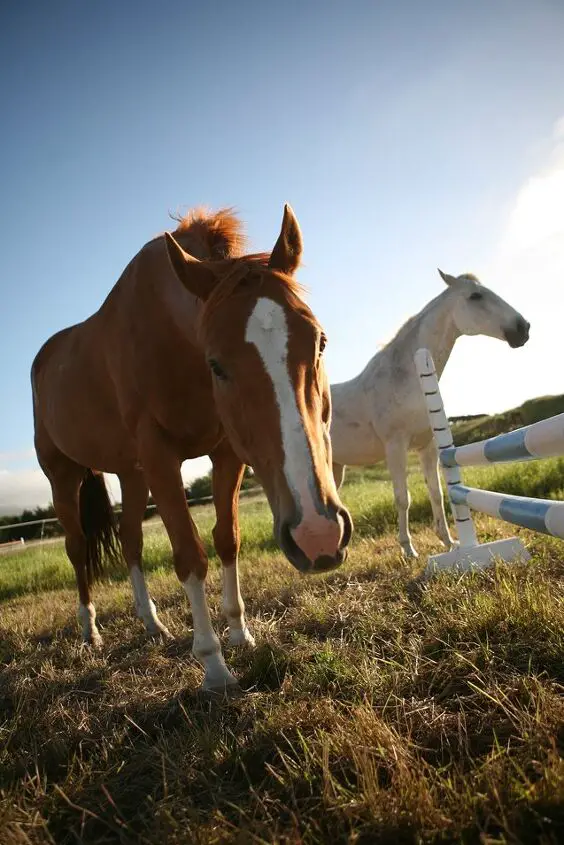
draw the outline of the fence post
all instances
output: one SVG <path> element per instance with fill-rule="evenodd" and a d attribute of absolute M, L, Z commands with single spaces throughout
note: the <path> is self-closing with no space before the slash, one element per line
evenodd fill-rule
<path fill-rule="evenodd" d="M 428 350 L 419 348 L 415 356 L 415 363 L 426 405 L 429 421 L 439 452 L 454 446 L 451 428 L 446 415 L 440 392 L 438 380 L 433 359 Z M 464 504 L 455 504 L 451 496 L 450 487 L 461 483 L 460 469 L 456 466 L 450 467 L 441 466 L 448 491 L 448 497 L 461 547 L 476 547 L 478 543 L 475 527 L 469 507 Z"/>

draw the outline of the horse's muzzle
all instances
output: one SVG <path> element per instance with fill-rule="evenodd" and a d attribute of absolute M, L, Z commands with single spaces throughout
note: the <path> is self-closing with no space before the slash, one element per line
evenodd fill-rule
<path fill-rule="evenodd" d="M 278 533 L 278 543 L 289 561 L 296 569 L 305 574 L 325 573 L 339 567 L 347 558 L 347 547 L 351 537 L 353 527 L 350 515 L 346 509 L 340 507 L 331 520 L 340 533 L 340 539 L 336 550 L 333 554 L 321 553 L 313 558 L 304 551 L 296 541 L 295 536 L 295 529 L 290 522 L 283 522 Z"/>
<path fill-rule="evenodd" d="M 529 337 L 530 323 L 525 320 L 521 317 L 518 317 L 514 327 L 505 330 L 504 333 L 506 339 L 511 348 L 518 348 L 524 345 L 528 341 Z"/>

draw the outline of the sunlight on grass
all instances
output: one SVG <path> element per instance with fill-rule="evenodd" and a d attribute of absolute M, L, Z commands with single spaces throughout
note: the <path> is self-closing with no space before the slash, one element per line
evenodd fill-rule
<path fill-rule="evenodd" d="M 255 651 L 226 650 L 226 659 L 247 692 L 238 698 L 209 700 L 197 694 L 203 670 L 191 657 L 191 612 L 172 568 L 169 542 L 158 520 L 145 526 L 145 554 L 149 585 L 161 618 L 177 639 L 169 644 L 148 639 L 135 615 L 125 567 L 95 587 L 95 600 L 105 647 L 97 654 L 80 646 L 73 571 L 59 542 L 0 558 L 0 813 L 3 842 L 12 845 L 82 842 L 215 845 L 244 842 L 310 845 L 386 842 L 559 842 L 564 830 L 564 563 L 562 542 L 517 528 L 533 556 L 530 564 L 504 565 L 463 577 L 445 572 L 423 586 L 416 581 L 427 555 L 440 548 L 429 527 L 429 508 L 421 477 L 412 465 L 414 538 L 422 560 L 409 563 L 398 556 L 395 513 L 389 483 L 382 468 L 362 480 L 352 478 L 342 491 L 357 528 L 348 563 L 324 577 L 300 577 L 272 543 L 272 516 L 263 498 L 242 502 L 241 587 L 257 646 Z M 562 495 L 562 462 L 549 461 L 465 472 L 466 482 L 522 494 Z M 196 508 L 193 515 L 212 558 L 208 589 L 212 617 L 222 638 L 221 575 L 212 547 L 213 507 Z M 516 529 L 488 517 L 477 519 L 480 536 L 505 537 Z"/>
<path fill-rule="evenodd" d="M 0 557 L 0 600 L 11 597 L 74 585 L 74 573 L 66 557 L 62 540 Z M 538 498 L 564 498 L 564 458 L 464 470 L 464 481 L 470 486 Z M 381 536 L 396 531 L 397 517 L 387 470 L 380 466 L 362 472 L 363 481 L 353 472 L 341 492 L 343 501 L 352 513 L 355 526 L 355 541 L 362 537 Z M 275 552 L 277 548 L 272 535 L 272 516 L 265 497 L 242 500 L 240 510 L 242 549 L 242 557 Z M 170 546 L 160 520 L 145 522 L 144 559 L 147 572 L 168 569 L 171 565 Z M 431 519 L 431 510 L 422 476 L 412 462 L 410 485 L 412 497 L 410 520 L 413 525 L 428 524 Z M 193 515 L 212 565 L 218 565 L 212 538 L 212 529 L 216 518 L 212 504 L 192 509 Z M 128 576 L 125 568 L 110 573 L 112 580 L 121 581 Z"/>

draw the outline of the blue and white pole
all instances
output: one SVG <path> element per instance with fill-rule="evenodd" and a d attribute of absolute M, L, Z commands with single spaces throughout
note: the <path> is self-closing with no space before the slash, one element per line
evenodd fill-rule
<path fill-rule="evenodd" d="M 551 500 L 537 499 L 470 488 L 460 484 L 451 488 L 451 498 L 457 507 L 464 504 L 478 511 L 501 519 L 507 522 L 539 532 L 564 539 L 564 502 Z"/>
<path fill-rule="evenodd" d="M 427 410 L 430 425 L 439 453 L 439 457 L 460 544 L 457 548 L 441 554 L 430 556 L 427 565 L 426 574 L 442 570 L 455 568 L 462 571 L 491 566 L 494 559 L 509 561 L 516 559 L 526 560 L 530 557 L 519 538 L 511 538 L 483 544 L 478 543 L 475 528 L 470 509 L 474 504 L 465 496 L 457 495 L 454 491 L 461 490 L 475 490 L 463 487 L 458 462 L 451 459 L 443 460 L 443 454 L 450 456 L 458 451 L 454 444 L 450 427 L 441 396 L 434 362 L 428 349 L 419 349 L 416 353 L 414 360 Z"/>
<path fill-rule="evenodd" d="M 441 462 L 444 467 L 487 465 L 493 463 L 524 461 L 561 456 L 564 452 L 564 413 L 519 429 L 460 447 L 453 447 L 441 451 Z"/>

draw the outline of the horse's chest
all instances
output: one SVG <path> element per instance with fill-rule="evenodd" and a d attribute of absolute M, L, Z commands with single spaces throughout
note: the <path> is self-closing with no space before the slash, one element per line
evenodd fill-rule
<path fill-rule="evenodd" d="M 211 387 L 203 390 L 201 385 L 186 384 L 178 386 L 176 390 L 166 390 L 160 395 L 159 409 L 157 415 L 162 426 L 174 436 L 198 439 L 205 438 L 208 432 L 215 432 L 219 429 L 220 425 Z"/>

